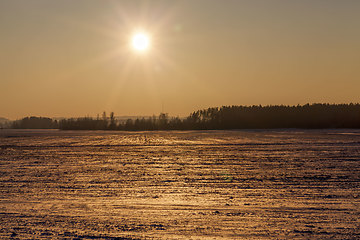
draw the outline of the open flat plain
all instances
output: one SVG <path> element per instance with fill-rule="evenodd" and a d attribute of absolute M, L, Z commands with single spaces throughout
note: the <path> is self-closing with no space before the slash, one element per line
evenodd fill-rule
<path fill-rule="evenodd" d="M 0 239 L 360 239 L 360 130 L 280 130 L 132 132 L 93 131 L 23 130 L 0 130 Z"/>

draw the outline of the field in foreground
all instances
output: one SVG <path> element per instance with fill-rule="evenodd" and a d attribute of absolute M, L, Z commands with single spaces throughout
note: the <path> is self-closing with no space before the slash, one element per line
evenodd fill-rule
<path fill-rule="evenodd" d="M 0 238 L 27 239 L 240 239 L 360 239 L 360 130 L 305 130 L 238 131 L 138 132 L 118 132 L 58 131 L 0 130 Z"/>

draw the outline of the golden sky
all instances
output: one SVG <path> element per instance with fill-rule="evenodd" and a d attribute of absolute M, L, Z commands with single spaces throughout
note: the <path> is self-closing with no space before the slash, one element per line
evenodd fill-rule
<path fill-rule="evenodd" d="M 289 105 L 319 102 L 340 103 L 360 102 L 360 0 L 304 0 L 300 1 L 276 0 L 251 0 L 247 1 L 231 0 L 136 1 L 54 0 L 0 0 L 0 117 L 15 119 L 30 115 L 56 117 L 95 116 L 103 111 L 114 111 L 116 115 L 156 115 L 163 110 L 171 115 L 184 116 L 195 110 L 224 105 L 284 104 Z M 129 45 L 132 34 L 139 29 L 147 32 L 151 38 L 150 48 L 142 53 L 135 52 Z"/>

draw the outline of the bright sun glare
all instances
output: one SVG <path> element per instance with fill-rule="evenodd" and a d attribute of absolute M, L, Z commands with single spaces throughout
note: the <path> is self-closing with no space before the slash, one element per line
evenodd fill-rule
<path fill-rule="evenodd" d="M 144 33 L 137 33 L 133 35 L 132 40 L 132 46 L 135 50 L 140 51 L 144 51 L 148 49 L 150 42 L 148 35 Z"/>

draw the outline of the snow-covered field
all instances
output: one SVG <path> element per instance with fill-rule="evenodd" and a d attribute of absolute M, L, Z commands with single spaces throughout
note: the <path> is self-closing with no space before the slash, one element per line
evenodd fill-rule
<path fill-rule="evenodd" d="M 69 131 L 45 130 L 0 130 L 0 239 L 204 239 L 360 239 L 360 130 L 280 130 L 153 132 Z"/>

